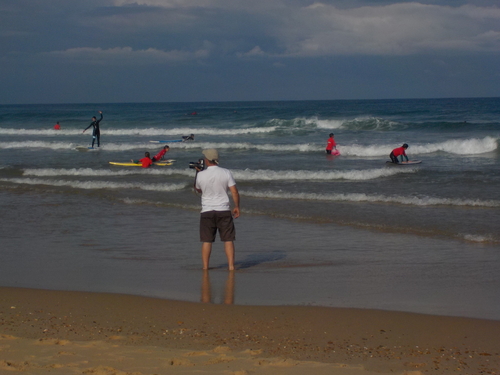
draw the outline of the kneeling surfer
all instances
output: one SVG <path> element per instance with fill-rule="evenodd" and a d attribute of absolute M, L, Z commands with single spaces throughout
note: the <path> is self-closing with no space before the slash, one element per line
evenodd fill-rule
<path fill-rule="evenodd" d="M 401 147 L 396 148 L 391 151 L 390 156 L 392 163 L 399 164 L 398 156 L 402 157 L 401 158 L 401 162 L 403 162 L 403 155 L 408 163 L 409 159 L 406 154 L 405 152 L 408 147 L 410 147 L 406 143 L 401 146 Z"/>

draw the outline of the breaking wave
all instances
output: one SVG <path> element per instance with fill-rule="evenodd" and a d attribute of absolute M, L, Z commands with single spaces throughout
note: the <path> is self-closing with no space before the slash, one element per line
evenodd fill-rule
<path fill-rule="evenodd" d="M 443 152 L 458 155 L 474 155 L 488 153 L 498 149 L 498 142 L 496 138 L 488 136 L 481 139 L 474 138 L 468 139 L 463 139 L 449 140 L 437 143 L 417 144 L 413 145 L 409 142 L 410 146 L 407 152 L 410 155 L 423 155 L 438 152 Z M 371 157 L 388 156 L 392 149 L 395 149 L 394 145 L 376 145 L 372 146 L 352 145 L 346 145 L 338 148 L 342 155 Z"/>
<path fill-rule="evenodd" d="M 457 155 L 477 155 L 492 152 L 498 149 L 498 139 L 490 136 L 482 138 L 453 139 L 442 142 L 422 144 L 411 144 L 407 152 L 410 155 L 422 155 L 441 152 Z M 181 142 L 171 144 L 174 148 L 187 150 L 196 149 L 215 148 L 223 150 L 253 150 L 269 152 L 324 152 L 324 144 L 305 143 L 291 144 L 279 144 L 275 143 L 255 144 L 247 142 Z M 395 145 L 372 145 L 344 144 L 337 147 L 343 156 L 370 157 L 387 157 Z M 7 149 L 38 149 L 42 148 L 56 150 L 68 150 L 76 148 L 78 144 L 65 142 L 37 141 L 23 141 L 19 142 L 0 142 L 0 148 Z M 146 150 L 161 147 L 161 145 L 144 142 L 138 143 L 103 143 L 100 149 L 106 151 Z"/>
<path fill-rule="evenodd" d="M 232 173 L 237 180 L 244 181 L 288 181 L 292 180 L 303 181 L 322 181 L 345 180 L 359 181 L 370 180 L 401 174 L 415 173 L 419 168 L 376 168 L 378 169 L 335 171 L 282 170 L 280 171 L 266 170 L 233 170 Z M 62 169 L 41 168 L 39 169 L 27 169 L 23 171 L 23 176 L 48 177 L 71 176 L 92 177 L 119 176 L 127 176 L 141 174 L 146 174 L 167 176 L 176 175 L 183 175 L 189 177 L 193 177 L 193 170 L 187 168 L 183 169 L 163 168 L 151 168 L 145 169 L 141 168 L 113 170 L 107 169 L 78 168 Z"/>
<path fill-rule="evenodd" d="M 276 130 L 275 126 L 267 127 L 237 128 L 228 129 L 204 128 L 172 128 L 168 129 L 154 128 L 111 129 L 107 128 L 102 133 L 106 135 L 125 136 L 178 136 L 178 140 L 184 135 L 190 134 L 201 135 L 223 135 L 227 136 L 233 135 L 252 134 L 269 133 Z M 17 136 L 22 135 L 47 136 L 73 136 L 82 134 L 82 129 L 66 129 L 62 130 L 46 129 L 24 129 L 0 128 L 0 135 L 13 135 Z"/>
<path fill-rule="evenodd" d="M 500 207 L 500 201 L 490 200 L 486 201 L 470 199 L 437 198 L 429 197 L 409 197 L 397 196 L 369 195 L 362 193 L 338 194 L 325 194 L 303 193 L 291 193 L 280 191 L 266 191 L 256 192 L 246 191 L 239 193 L 245 196 L 257 198 L 263 198 L 295 200 L 325 201 L 336 202 L 361 202 L 384 203 L 390 203 L 406 205 L 421 206 L 435 206 L 439 205 L 479 207 Z"/>
<path fill-rule="evenodd" d="M 113 182 L 107 181 L 76 181 L 54 180 L 50 180 L 26 178 L 27 179 L 19 178 L 14 178 L 10 179 L 0 179 L 4 182 L 10 182 L 18 184 L 33 185 L 40 185 L 62 187 L 69 187 L 79 189 L 93 190 L 104 189 L 137 189 L 151 191 L 155 191 L 168 192 L 181 190 L 187 187 L 189 184 L 176 184 L 160 183 L 154 184 Z"/>

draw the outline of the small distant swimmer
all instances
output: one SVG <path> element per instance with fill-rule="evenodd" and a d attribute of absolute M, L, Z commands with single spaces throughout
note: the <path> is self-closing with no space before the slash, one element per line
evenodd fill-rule
<path fill-rule="evenodd" d="M 406 143 L 401 146 L 401 147 L 396 148 L 391 151 L 390 156 L 392 163 L 399 164 L 398 156 L 402 157 L 401 158 L 401 162 L 403 162 L 403 155 L 408 163 L 409 159 L 406 154 L 405 152 L 408 147 L 410 147 Z"/>
<path fill-rule="evenodd" d="M 152 161 L 155 162 L 162 160 L 167 152 L 169 151 L 169 147 L 167 144 L 166 147 L 165 145 L 159 153 L 152 158 Z"/>
<path fill-rule="evenodd" d="M 329 139 L 327 140 L 326 153 L 328 154 L 332 154 L 332 150 L 336 150 L 336 142 L 334 138 L 334 134 L 332 133 L 329 134 Z"/>
<path fill-rule="evenodd" d="M 134 163 L 138 164 L 141 163 L 143 168 L 148 168 L 153 165 L 153 161 L 150 156 L 150 154 L 149 152 L 145 152 L 145 157 L 139 160 L 130 160 Z"/>
<path fill-rule="evenodd" d="M 56 130 L 60 130 L 61 128 L 60 123 L 59 125 L 59 121 L 54 125 L 54 129 Z"/>
<path fill-rule="evenodd" d="M 94 148 L 94 145 L 97 140 L 97 147 L 100 147 L 100 127 L 99 129 L 100 122 L 103 118 L 103 116 L 102 111 L 99 111 L 99 112 L 101 116 L 99 120 L 98 121 L 94 115 L 92 118 L 92 122 L 87 128 L 83 130 L 83 134 L 85 131 L 91 127 L 93 127 L 93 133 L 92 146 L 90 147 Z"/>
<path fill-rule="evenodd" d="M 182 140 L 185 141 L 194 141 L 195 136 L 193 135 L 195 134 L 191 134 L 188 136 L 182 136 Z"/>

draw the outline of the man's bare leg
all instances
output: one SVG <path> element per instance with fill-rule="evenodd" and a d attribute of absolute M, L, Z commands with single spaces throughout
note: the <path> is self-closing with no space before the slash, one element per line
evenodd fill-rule
<path fill-rule="evenodd" d="M 227 258 L 228 264 L 228 268 L 230 271 L 234 270 L 234 265 L 235 251 L 234 242 L 232 241 L 226 241 L 225 243 L 224 241 L 224 246 Z"/>
<path fill-rule="evenodd" d="M 208 242 L 203 242 L 202 247 L 202 258 L 203 268 L 204 270 L 208 270 L 209 268 L 209 261 L 211 253 L 212 247 L 212 243 Z"/>

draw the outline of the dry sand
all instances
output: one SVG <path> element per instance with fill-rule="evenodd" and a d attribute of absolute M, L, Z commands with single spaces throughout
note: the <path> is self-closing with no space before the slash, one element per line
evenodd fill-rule
<path fill-rule="evenodd" d="M 500 321 L 496 321 L 369 310 L 287 306 L 275 307 L 220 305 L 183 302 L 114 294 L 52 291 L 15 288 L 0 288 L 0 374 L 58 374 L 137 375 L 198 373 L 203 374 L 309 374 L 364 375 L 385 373 L 414 375 L 427 374 L 500 374 Z"/>

